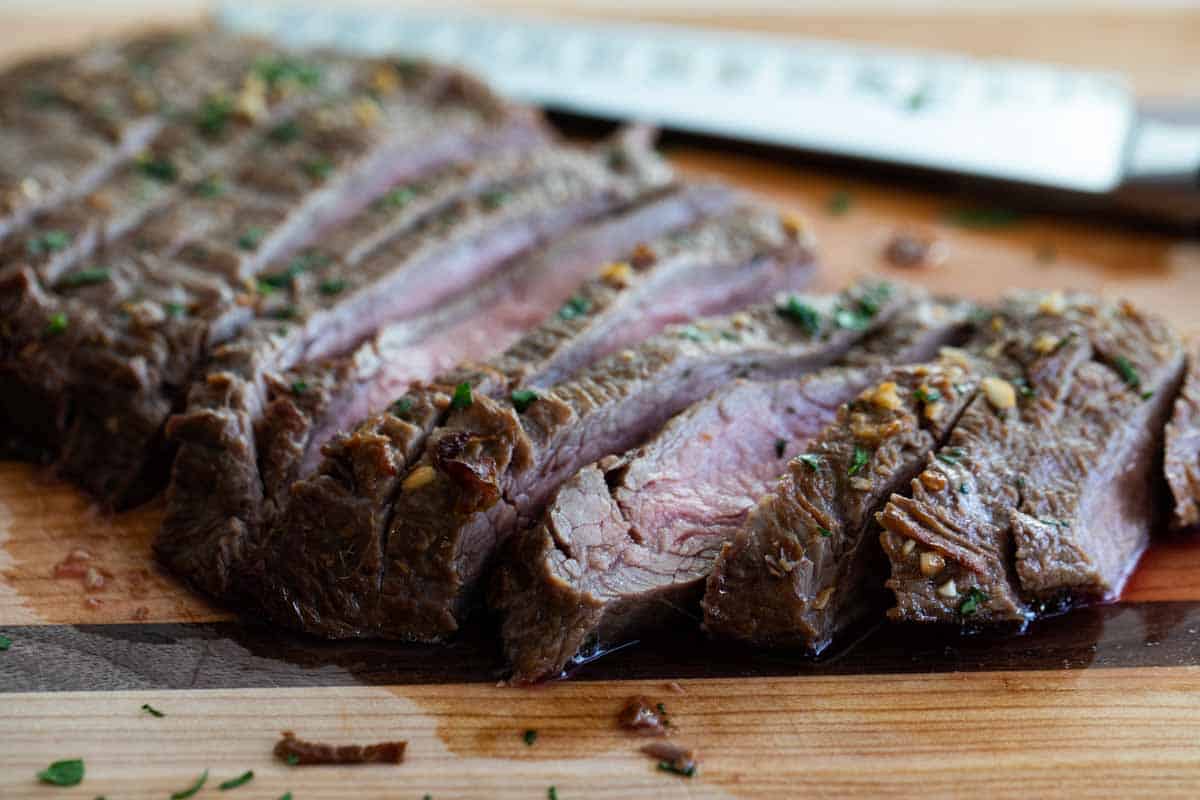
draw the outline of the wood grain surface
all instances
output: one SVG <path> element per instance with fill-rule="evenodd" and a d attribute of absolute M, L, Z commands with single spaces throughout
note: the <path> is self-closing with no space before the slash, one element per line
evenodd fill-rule
<path fill-rule="evenodd" d="M 205 768 L 212 771 L 201 797 L 225 796 L 216 785 L 251 768 L 256 778 L 231 796 L 317 798 L 545 798 L 553 785 L 559 798 L 908 796 L 917 797 L 1194 797 L 1200 781 L 1200 541 L 1163 538 L 1150 550 L 1117 607 L 1086 610 L 1044 623 L 1015 641 L 953 640 L 901 630 L 875 630 L 825 662 L 712 648 L 689 632 L 603 659 L 568 681 L 527 691 L 496 687 L 499 662 L 481 634 L 443 650 L 372 643 L 326 644 L 237 623 L 152 565 L 149 546 L 162 509 L 157 502 L 119 516 L 102 516 L 75 491 L 34 466 L 0 463 L 0 632 L 14 642 L 0 657 L 0 797 L 162 798 L 187 787 Z M 669 148 L 672 159 L 688 173 L 721 176 L 801 213 L 821 245 L 824 287 L 833 288 L 862 273 L 880 273 L 984 299 L 1012 287 L 1073 287 L 1126 297 L 1164 314 L 1192 335 L 1200 334 L 1200 245 L 1171 236 L 1085 220 L 1031 215 L 1003 227 L 967 228 L 952 222 L 955 212 L 988 204 L 981 198 L 690 144 Z M 1200 13 L 1179 12 L 1039 16 L 722 17 L 719 24 L 1001 55 L 1039 57 L 1128 70 L 1144 96 L 1200 97 Z M 128 4 L 105 16 L 54 11 L 0 12 L 0 61 L 146 23 L 195 19 L 195 7 L 146 14 Z M 640 691 L 668 704 L 680 741 L 700 749 L 702 768 L 691 780 L 661 772 L 613 722 L 623 699 Z M 292 768 L 271 759 L 271 747 L 284 728 L 331 744 L 408 738 L 409 760 L 396 767 Z M 944 254 L 936 266 L 904 271 L 885 264 L 881 250 L 897 231 L 932 237 Z M 55 759 L 84 757 L 88 776 L 70 791 L 37 785 L 34 774 Z M 70 559 L 81 550 L 105 585 L 89 592 Z M 828 210 L 835 193 L 850 199 L 845 214 Z M 159 720 L 140 710 L 145 702 L 168 714 Z M 540 732 L 533 747 L 521 741 L 526 728 Z"/>

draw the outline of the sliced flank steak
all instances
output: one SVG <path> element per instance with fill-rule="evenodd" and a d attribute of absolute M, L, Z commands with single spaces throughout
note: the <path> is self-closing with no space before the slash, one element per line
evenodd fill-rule
<path fill-rule="evenodd" d="M 619 645 L 659 625 L 693 623 L 704 581 L 722 544 L 733 537 L 762 496 L 768 493 L 792 457 L 834 420 L 839 406 L 853 398 L 888 369 L 879 359 L 881 352 L 902 363 L 928 359 L 940 346 L 958 341 L 967 329 L 967 307 L 923 301 L 901 311 L 884 329 L 845 355 L 838 365 L 801 378 L 756 382 L 740 380 L 723 387 L 676 416 L 652 440 L 620 456 L 610 456 L 581 470 L 559 488 L 555 498 L 537 526 L 513 535 L 503 546 L 488 603 L 503 616 L 501 631 L 515 681 L 527 682 L 555 676 L 571 663 Z"/>
<path fill-rule="evenodd" d="M 420 459 L 404 479 L 386 536 L 378 622 L 382 633 L 408 639 L 436 641 L 455 631 L 496 548 L 512 533 L 534 523 L 560 485 L 585 465 L 643 442 L 675 414 L 735 378 L 770 379 L 827 366 L 914 298 L 906 291 L 868 283 L 840 295 L 790 300 L 816 312 L 817 324 L 780 315 L 773 304 L 669 329 L 636 347 L 612 355 L 543 393 L 519 411 L 512 404 L 482 397 L 461 404 L 429 438 Z"/>
<path fill-rule="evenodd" d="M 259 284 L 272 290 L 261 300 L 260 319 L 236 339 L 215 349 L 204 380 L 191 390 L 187 411 L 170 422 L 172 441 L 180 445 L 168 494 L 168 512 L 155 548 L 162 559 L 194 583 L 217 595 L 225 591 L 231 566 L 245 548 L 256 546 L 265 497 L 258 466 L 274 456 L 255 447 L 255 434 L 267 402 L 267 380 L 301 364 L 343 353 L 391 321 L 414 316 L 478 282 L 582 223 L 627 205 L 646 192 L 661 190 L 671 176 L 660 162 L 645 175 L 613 170 L 610 146 L 589 153 L 545 146 L 532 154 L 517 154 L 449 171 L 416 187 L 405 186 L 386 196 L 387 209 L 366 212 L 382 230 L 361 230 L 355 239 L 369 244 L 358 248 L 339 233 L 329 245 L 311 249 L 281 268 L 260 274 Z M 300 376 L 287 383 L 321 385 L 321 381 Z M 351 396 L 337 400 L 353 410 L 358 398 Z M 209 499 L 216 487 L 220 505 Z"/>
<path fill-rule="evenodd" d="M 769 493 L 761 498 L 742 526 L 721 551 L 707 583 L 703 604 L 705 628 L 712 634 L 758 645 L 796 647 L 815 653 L 824 649 L 836 635 L 882 607 L 886 565 L 878 546 L 878 527 L 874 517 L 893 493 L 904 489 L 942 442 L 974 394 L 977 378 L 956 359 L 943 356 L 939 361 L 899 367 L 860 386 L 861 392 L 838 410 L 829 427 L 811 441 Z"/>
<path fill-rule="evenodd" d="M 1160 473 L 1164 426 L 1184 370 L 1184 350 L 1167 324 L 1130 306 L 1081 294 L 1026 294 L 1009 299 L 993 324 L 994 340 L 983 352 L 986 359 L 978 391 L 946 442 L 911 486 L 911 497 L 895 495 L 879 516 L 896 605 L 888 614 L 895 620 L 958 623 L 1017 623 L 1073 603 L 1115 598 L 1146 545 L 1163 508 Z"/>
<path fill-rule="evenodd" d="M 459 73 L 432 70 L 421 80 L 370 100 L 364 87 L 296 115 L 302 133 L 292 141 L 254 150 L 232 164 L 220 183 L 228 189 L 215 195 L 191 193 L 98 255 L 97 265 L 65 274 L 53 288 L 41 286 L 31 269 L 23 268 L 2 280 L 0 374 L 14 390 L 4 401 L 10 428 L 40 432 L 40 446 L 56 455 L 60 471 L 101 500 L 118 507 L 131 504 L 159 487 L 160 430 L 203 354 L 250 321 L 262 296 L 244 283 L 361 208 L 396 181 L 416 179 L 450 162 L 545 140 L 539 122 L 522 109 L 509 109 Z"/>
<path fill-rule="evenodd" d="M 1190 352 L 1187 376 L 1182 391 L 1176 401 L 1172 418 L 1166 430 L 1165 471 L 1175 504 L 1171 523 L 1174 530 L 1185 531 L 1200 527 L 1200 343 L 1195 343 Z"/>
<path fill-rule="evenodd" d="M 745 206 L 643 245 L 626 239 L 626 247 L 603 269 L 594 262 L 587 269 L 602 274 L 569 294 L 565 286 L 543 298 L 561 305 L 543 324 L 524 335 L 503 354 L 491 361 L 460 367 L 426 385 L 416 384 L 387 410 L 328 444 L 319 473 L 293 486 L 289 507 L 271 542 L 270 553 L 262 569 L 266 606 L 284 623 L 328 636 L 372 635 L 380 626 L 372 611 L 378 603 L 383 542 L 394 496 L 410 483 L 410 465 L 417 461 L 430 434 L 460 405 L 489 402 L 523 410 L 539 402 L 541 376 L 584 367 L 613 350 L 634 344 L 643 336 L 692 313 L 721 310 L 750 294 L 762 296 L 806 283 L 813 271 L 810 251 L 773 212 Z M 522 290 L 483 308 L 476 322 L 499 339 L 511 339 L 521 328 L 530 298 Z M 557 261 L 551 259 L 517 272 L 516 287 L 537 285 L 534 279 Z M 691 190 L 699 208 L 715 209 L 710 188 Z M 678 303 L 659 301 L 669 293 Z M 647 233 L 645 220 L 635 226 Z M 593 253 L 598 241 L 586 246 Z"/>

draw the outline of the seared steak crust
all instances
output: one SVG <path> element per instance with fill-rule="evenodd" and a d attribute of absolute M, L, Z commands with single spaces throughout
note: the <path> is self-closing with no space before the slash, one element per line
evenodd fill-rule
<path fill-rule="evenodd" d="M 1189 530 L 1200 526 L 1200 346 L 1194 346 L 1190 354 L 1187 376 L 1182 390 L 1175 404 L 1172 418 L 1166 429 L 1165 471 L 1175 504 L 1171 525 L 1177 530 Z"/>
<path fill-rule="evenodd" d="M 879 518 L 885 530 L 882 541 L 893 571 L 888 585 L 897 595 L 892 619 L 954 622 L 1018 622 L 1067 602 L 1114 598 L 1146 545 L 1161 505 L 1158 494 L 1162 430 L 1183 371 L 1181 343 L 1164 323 L 1124 303 L 1112 304 L 1085 295 L 1044 295 L 1020 295 L 1009 302 L 995 324 L 996 338 L 983 352 L 987 359 L 980 391 L 963 414 L 945 446 L 926 468 L 934 481 L 913 480 L 911 497 L 894 496 Z"/>

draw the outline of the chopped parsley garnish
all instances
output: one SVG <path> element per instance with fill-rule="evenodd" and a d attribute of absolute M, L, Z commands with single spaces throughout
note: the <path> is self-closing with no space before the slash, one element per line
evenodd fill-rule
<path fill-rule="evenodd" d="M 789 320 L 798 324 L 810 335 L 816 335 L 820 329 L 820 315 L 813 307 L 802 302 L 798 297 L 791 295 L 786 301 L 776 307 L 777 313 Z"/>
<path fill-rule="evenodd" d="M 558 316 L 564 320 L 571 320 L 586 314 L 591 310 L 592 304 L 589 298 L 579 295 L 573 295 L 558 311 Z"/>
<path fill-rule="evenodd" d="M 865 330 L 869 324 L 869 316 L 861 312 L 849 309 L 842 308 L 837 310 L 834 317 L 836 325 L 841 328 L 853 330 Z"/>
<path fill-rule="evenodd" d="M 304 381 L 296 381 L 291 384 L 291 391 L 295 394 L 302 394 L 308 390 L 309 384 Z"/>
<path fill-rule="evenodd" d="M 389 410 L 393 415 L 403 419 L 412 409 L 414 404 L 412 399 L 407 397 L 402 397 L 391 404 Z"/>
<path fill-rule="evenodd" d="M 325 180 L 333 170 L 333 162 L 326 158 L 318 158 L 304 163 L 302 167 L 306 174 L 311 178 L 315 180 Z"/>
<path fill-rule="evenodd" d="M 295 753 L 288 753 L 285 759 L 286 763 L 291 766 L 297 766 L 300 762 L 300 756 Z"/>
<path fill-rule="evenodd" d="M 829 529 L 822 526 L 818 526 L 817 528 L 819 535 L 823 538 L 830 538 L 833 536 L 833 532 Z"/>
<path fill-rule="evenodd" d="M 322 76 L 319 67 L 294 57 L 283 55 L 261 58 L 254 64 L 254 72 L 271 87 L 284 82 L 294 82 L 306 87 L 314 87 L 320 82 Z"/>
<path fill-rule="evenodd" d="M 164 183 L 171 183 L 178 179 L 179 175 L 178 168 L 171 162 L 164 158 L 144 157 L 138 161 L 138 169 L 145 176 Z"/>
<path fill-rule="evenodd" d="M 45 769 L 37 773 L 38 781 L 48 784 L 65 787 L 77 785 L 82 782 L 85 772 L 85 767 L 82 759 L 70 759 L 53 762 Z"/>
<path fill-rule="evenodd" d="M 265 228 L 258 226 L 251 226 L 245 230 L 237 240 L 238 247 L 244 250 L 253 251 L 257 249 L 266 234 Z"/>
<path fill-rule="evenodd" d="M 196 127 L 204 135 L 210 137 L 220 136 L 224 131 L 233 111 L 233 105 L 229 98 L 222 96 L 218 96 L 207 99 L 201 106 L 195 118 Z"/>
<path fill-rule="evenodd" d="M 51 315 L 48 320 L 45 331 L 46 335 L 51 336 L 59 335 L 65 332 L 69 325 L 69 318 L 64 312 L 59 312 Z"/>
<path fill-rule="evenodd" d="M 671 761 L 665 760 L 661 760 L 657 766 L 658 770 L 671 773 L 685 777 L 693 777 L 695 773 L 695 766 L 690 764 L 684 768 L 681 768 Z"/>
<path fill-rule="evenodd" d="M 6 651 L 10 649 L 12 642 L 7 636 L 0 635 L 0 651 Z"/>
<path fill-rule="evenodd" d="M 178 302 L 167 302 L 163 304 L 164 311 L 170 316 L 178 318 L 186 315 L 188 309 L 186 305 Z"/>
<path fill-rule="evenodd" d="M 970 492 L 969 486 L 966 482 L 959 485 L 959 492 L 963 494 L 969 494 Z"/>
<path fill-rule="evenodd" d="M 466 382 L 461 382 L 455 388 L 451 402 L 451 408 L 457 410 L 465 409 L 471 406 L 473 402 L 472 392 L 470 384 Z"/>
<path fill-rule="evenodd" d="M 538 399 L 538 395 L 535 391 L 527 389 L 520 389 L 512 392 L 510 397 L 513 404 L 518 413 L 523 413 L 532 403 Z"/>
<path fill-rule="evenodd" d="M 209 772 L 207 768 L 196 780 L 193 784 L 186 789 L 176 792 L 171 795 L 171 800 L 186 800 L 199 792 L 207 780 Z"/>
<path fill-rule="evenodd" d="M 294 120 L 287 120 L 270 129 L 267 133 L 267 138 L 271 141 L 280 144 L 284 144 L 292 142 L 298 139 L 302 133 L 299 124 Z"/>
<path fill-rule="evenodd" d="M 980 229 L 988 229 L 1009 227 L 1018 223 L 1023 219 L 1021 214 L 1010 209 L 998 208 L 972 208 L 952 211 L 946 214 L 946 221 L 962 227 Z"/>
<path fill-rule="evenodd" d="M 557 792 L 556 787 L 550 786 L 547 791 L 547 796 L 548 800 L 559 800 Z"/>
<path fill-rule="evenodd" d="M 960 448 L 948 448 L 937 453 L 934 457 L 946 464 L 954 466 L 959 464 L 961 459 L 966 453 Z"/>
<path fill-rule="evenodd" d="M 928 404 L 937 402 L 942 399 L 942 395 L 940 391 L 936 389 L 928 389 L 921 387 L 914 392 L 915 398 L 920 402 Z"/>
<path fill-rule="evenodd" d="M 251 781 L 254 777 L 254 773 L 251 769 L 239 776 L 221 783 L 218 787 L 221 791 L 227 791 L 241 786 Z"/>
<path fill-rule="evenodd" d="M 26 243 L 26 250 L 29 256 L 34 256 L 56 252 L 65 249 L 71 242 L 71 236 L 63 230 L 52 229 L 30 238 Z"/>
<path fill-rule="evenodd" d="M 800 461 L 814 471 L 819 470 L 822 464 L 822 460 L 820 456 L 811 454 L 803 454 L 798 457 Z"/>
<path fill-rule="evenodd" d="M 298 311 L 295 306 L 289 305 L 280 308 L 272 312 L 271 316 L 276 319 L 281 320 L 287 320 L 295 318 L 298 315 Z"/>
<path fill-rule="evenodd" d="M 981 604 L 987 602 L 989 598 L 987 594 L 982 591 L 977 587 L 972 587 L 968 590 L 965 598 L 959 607 L 959 613 L 964 616 L 970 616 L 974 614 L 978 611 Z"/>
<path fill-rule="evenodd" d="M 105 268 L 87 268 L 70 273 L 58 281 L 57 288 L 75 288 L 89 286 L 104 283 L 110 280 L 110 271 Z"/>
<path fill-rule="evenodd" d="M 293 800 L 293 794 L 289 791 L 283 794 L 278 800 Z"/>
<path fill-rule="evenodd" d="M 389 208 L 400 209 L 404 207 L 418 196 L 412 187 L 401 187 L 392 190 L 377 201 L 378 208 Z"/>
<path fill-rule="evenodd" d="M 483 193 L 480 197 L 481 205 L 487 210 L 495 210 L 504 204 L 511 196 L 511 192 L 504 190 L 492 190 Z"/>
<path fill-rule="evenodd" d="M 260 285 L 264 284 L 273 288 L 283 288 L 291 285 L 298 275 L 311 269 L 322 267 L 329 263 L 330 259 L 326 254 L 315 252 L 311 252 L 295 256 L 285 269 L 279 272 L 262 276 L 259 280 Z M 342 281 L 342 289 L 346 283 Z"/>
<path fill-rule="evenodd" d="M 840 190 L 833 193 L 828 199 L 826 203 L 826 209 L 831 215 L 838 216 L 845 214 L 852 208 L 854 202 L 853 197 L 847 190 Z"/>
<path fill-rule="evenodd" d="M 1012 379 L 1010 382 L 1015 386 L 1018 394 L 1022 397 L 1028 398 L 1035 395 L 1035 391 L 1034 389 L 1025 378 L 1018 377 Z"/>
<path fill-rule="evenodd" d="M 787 440 L 783 439 L 777 439 L 775 442 L 775 451 L 777 458 L 783 458 L 787 445 Z"/>
<path fill-rule="evenodd" d="M 1114 363 L 1115 368 L 1128 387 L 1135 389 L 1139 388 L 1141 384 L 1140 376 L 1129 359 L 1124 356 L 1117 356 Z"/>
<path fill-rule="evenodd" d="M 319 289 L 320 293 L 324 295 L 331 296 L 340 294 L 347 287 L 347 282 L 342 279 L 328 279 L 321 282 Z"/>
<path fill-rule="evenodd" d="M 524 743 L 528 746 L 533 746 L 537 740 L 538 736 L 538 732 L 533 729 L 528 729 L 524 731 L 523 736 Z"/>
<path fill-rule="evenodd" d="M 154 717 L 159 718 L 167 716 L 162 712 L 156 709 L 148 704 L 143 704 L 140 709 Z"/>
<path fill-rule="evenodd" d="M 223 180 L 218 176 L 211 176 L 204 179 L 195 185 L 193 192 L 198 196 L 204 198 L 213 198 L 223 194 L 226 188 Z"/>
<path fill-rule="evenodd" d="M 919 111 L 927 106 L 930 100 L 931 94 L 930 90 L 928 86 L 922 86 L 916 90 L 905 99 L 904 104 L 907 111 L 914 112 Z"/>
<path fill-rule="evenodd" d="M 852 461 L 847 473 L 848 477 L 853 477 L 862 471 L 863 468 L 868 464 L 870 457 L 870 453 L 863 448 L 855 445 Z"/>
<path fill-rule="evenodd" d="M 700 342 L 704 341 L 704 334 L 694 325 L 686 325 L 680 332 L 681 338 L 696 342 Z"/>

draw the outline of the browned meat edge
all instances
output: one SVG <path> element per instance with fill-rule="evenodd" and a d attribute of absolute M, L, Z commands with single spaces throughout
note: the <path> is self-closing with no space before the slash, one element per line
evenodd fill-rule
<path fill-rule="evenodd" d="M 1174 407 L 1172 418 L 1166 429 L 1165 472 L 1175 503 L 1172 519 L 1172 527 L 1179 531 L 1193 530 L 1200 526 L 1200 342 L 1196 342 L 1191 349 L 1186 380 Z"/>

